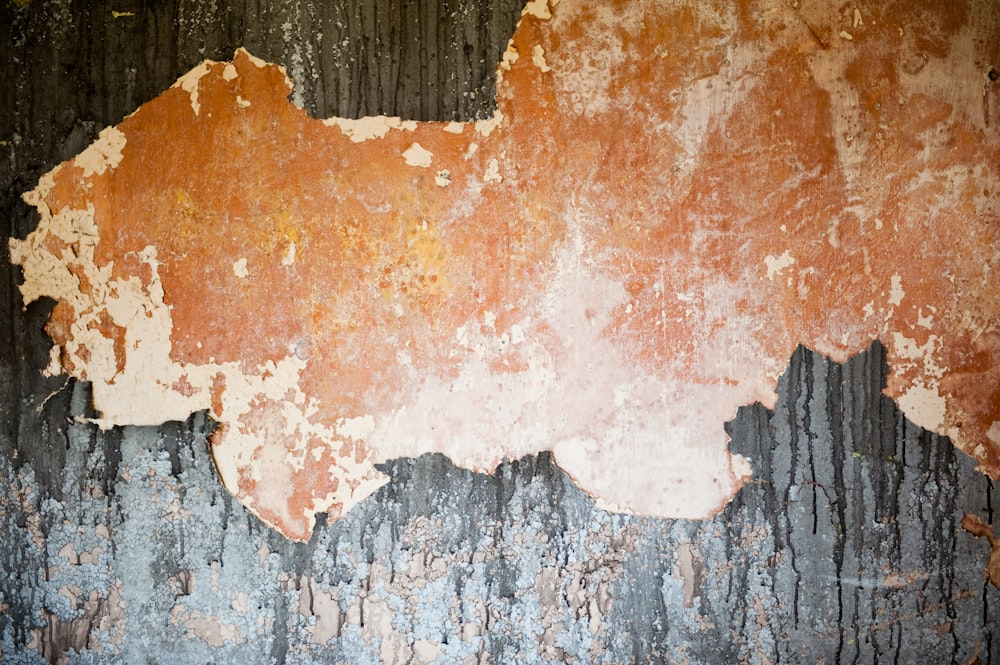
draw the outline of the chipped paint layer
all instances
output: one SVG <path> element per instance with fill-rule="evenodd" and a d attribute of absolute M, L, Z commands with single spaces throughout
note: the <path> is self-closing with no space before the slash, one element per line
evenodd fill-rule
<path fill-rule="evenodd" d="M 1000 337 L 997 294 L 1000 139 L 981 102 L 983 47 L 999 41 L 994 24 L 974 20 L 982 5 L 896 6 L 866 15 L 799 16 L 790 5 L 753 13 L 678 2 L 609 7 L 530 2 L 498 71 L 498 112 L 468 133 L 455 123 L 417 123 L 388 118 L 315 121 L 286 100 L 291 88 L 282 70 L 239 50 L 232 63 L 205 62 L 101 137 L 90 149 L 46 175 L 26 198 L 42 215 L 38 231 L 10 245 L 12 260 L 24 268 L 23 298 L 58 300 L 47 328 L 55 343 L 54 368 L 91 382 L 101 425 L 157 423 L 206 408 L 220 424 L 212 448 L 223 483 L 259 516 L 292 538 L 308 539 L 316 511 L 337 516 L 382 485 L 377 462 L 439 450 L 468 468 L 490 470 L 503 460 L 544 449 L 604 507 L 672 517 L 706 517 L 723 506 L 749 475 L 746 459 L 728 454 L 722 425 L 745 403 L 773 404 L 775 380 L 798 342 L 842 360 L 882 338 L 893 370 L 887 389 L 912 419 L 947 435 L 993 475 L 1000 471 L 1000 447 L 990 434 L 1000 417 Z"/>

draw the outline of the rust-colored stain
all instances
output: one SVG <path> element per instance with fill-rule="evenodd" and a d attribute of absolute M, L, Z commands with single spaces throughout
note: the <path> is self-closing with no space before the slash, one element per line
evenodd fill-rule
<path fill-rule="evenodd" d="M 1000 83 L 1000 22 L 988 2 L 889 2 L 869 7 L 763 2 L 534 2 L 529 3 L 499 70 L 498 113 L 479 123 L 418 123 L 389 118 L 315 120 L 286 100 L 291 87 L 282 69 L 238 50 L 232 63 L 205 62 L 51 173 L 26 198 L 42 214 L 38 231 L 10 245 L 13 260 L 25 269 L 24 301 L 46 296 L 59 300 L 48 329 L 56 345 L 50 369 L 91 381 L 101 424 L 155 424 L 207 408 L 221 424 L 212 445 L 223 483 L 252 510 L 291 538 L 308 539 L 316 511 L 340 515 L 385 482 L 375 463 L 435 450 L 470 468 L 489 470 L 502 460 L 546 449 L 582 487 L 612 509 L 676 517 L 706 517 L 726 503 L 749 475 L 747 460 L 728 454 L 723 426 L 742 404 L 774 402 L 774 384 L 798 342 L 842 361 L 881 338 L 893 371 L 886 391 L 914 422 L 949 437 L 995 478 L 1000 470 L 1000 239 Z"/>
<path fill-rule="evenodd" d="M 968 532 L 978 538 L 985 537 L 990 547 L 990 552 L 985 572 L 987 578 L 993 586 L 1000 590 L 1000 540 L 994 534 L 992 527 L 984 523 L 976 514 L 965 514 L 961 522 L 962 527 Z"/>

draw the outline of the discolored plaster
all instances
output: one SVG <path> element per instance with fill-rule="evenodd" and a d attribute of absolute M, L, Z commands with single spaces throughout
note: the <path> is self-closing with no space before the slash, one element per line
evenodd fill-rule
<path fill-rule="evenodd" d="M 23 298 L 58 300 L 47 329 L 56 343 L 50 369 L 90 381 L 101 426 L 158 423 L 205 409 L 221 424 L 212 439 L 215 462 L 225 486 L 261 518 L 293 539 L 308 540 L 316 513 L 344 514 L 384 484 L 379 463 L 437 450 L 466 468 L 489 471 L 504 460 L 544 450 L 604 508 L 667 517 L 704 518 L 721 509 L 749 477 L 749 461 L 728 451 L 723 425 L 746 403 L 774 404 L 774 383 L 797 343 L 842 361 L 881 338 L 893 371 L 886 389 L 913 422 L 947 436 L 994 477 L 998 471 L 998 296 L 995 284 L 999 143 L 975 91 L 997 27 L 980 4 L 887 7 L 860 18 L 859 12 L 769 4 L 757 8 L 635 2 L 614 8 L 565 1 L 529 3 L 498 69 L 497 112 L 470 132 L 459 123 L 417 123 L 388 118 L 314 120 L 286 100 L 291 88 L 283 70 L 239 50 L 231 63 L 205 62 L 42 180 L 25 198 L 43 218 L 36 232 L 10 244 L 12 260 L 24 268 Z"/>

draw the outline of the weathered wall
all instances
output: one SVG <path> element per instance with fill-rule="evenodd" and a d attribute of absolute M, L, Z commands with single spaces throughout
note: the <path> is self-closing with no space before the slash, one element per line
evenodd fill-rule
<path fill-rule="evenodd" d="M 991 522 L 999 502 L 991 484 L 947 441 L 910 425 L 880 391 L 886 371 L 880 346 L 842 366 L 800 349 L 779 384 L 777 409 L 743 408 L 731 427 L 732 449 L 753 459 L 755 478 L 722 513 L 709 522 L 651 520 L 603 513 L 542 455 L 502 466 L 495 476 L 475 475 L 432 456 L 385 465 L 392 482 L 338 524 L 320 527 L 309 544 L 293 544 L 257 522 L 219 484 L 204 440 L 212 425 L 202 416 L 160 428 L 126 428 L 104 432 L 71 421 L 88 410 L 87 386 L 39 375 L 47 361 L 46 306 L 21 307 L 17 272 L 6 263 L 0 277 L 0 360 L 0 571 L 0 647 L 4 662 L 471 662 L 946 662 L 1000 662 L 1000 595 L 982 577 L 988 546 L 960 529 L 965 512 Z M 80 151 L 105 125 L 115 123 L 205 57 L 228 59 L 237 45 L 286 66 L 297 84 L 293 98 L 318 115 L 396 114 L 419 119 L 481 117 L 490 114 L 491 73 L 519 14 L 520 3 L 283 3 L 221 7 L 201 2 L 111 5 L 37 0 L 5 4 L 0 20 L 4 64 L 0 176 L 3 232 L 22 238 L 37 222 L 18 198 L 43 172 Z"/>

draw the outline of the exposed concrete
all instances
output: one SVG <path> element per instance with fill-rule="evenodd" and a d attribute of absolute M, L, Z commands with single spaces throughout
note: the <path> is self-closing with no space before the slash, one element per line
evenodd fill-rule
<path fill-rule="evenodd" d="M 202 416 L 160 429 L 130 428 L 121 432 L 121 460 L 110 496 L 92 467 L 100 464 L 103 433 L 90 426 L 70 426 L 62 501 L 42 500 L 30 464 L 15 470 L 3 460 L 3 529 L 20 535 L 0 548 L 4 570 L 2 636 L 5 656 L 24 663 L 78 649 L 66 662 L 119 659 L 123 662 L 424 662 L 437 653 L 437 662 L 814 662 L 874 662 L 876 657 L 908 662 L 959 662 L 996 653 L 997 590 L 983 584 L 983 548 L 959 527 L 963 512 L 981 506 L 988 482 L 946 441 L 910 425 L 878 390 L 884 368 L 878 347 L 842 367 L 800 350 L 780 383 L 776 412 L 745 408 L 731 427 L 735 449 L 755 460 L 758 482 L 744 488 L 725 512 L 707 523 L 614 516 L 599 510 L 544 456 L 503 465 L 493 477 L 458 469 L 438 455 L 384 466 L 392 481 L 338 524 L 320 527 L 310 543 L 292 544 L 255 519 L 219 485 L 206 448 L 209 424 Z"/>

